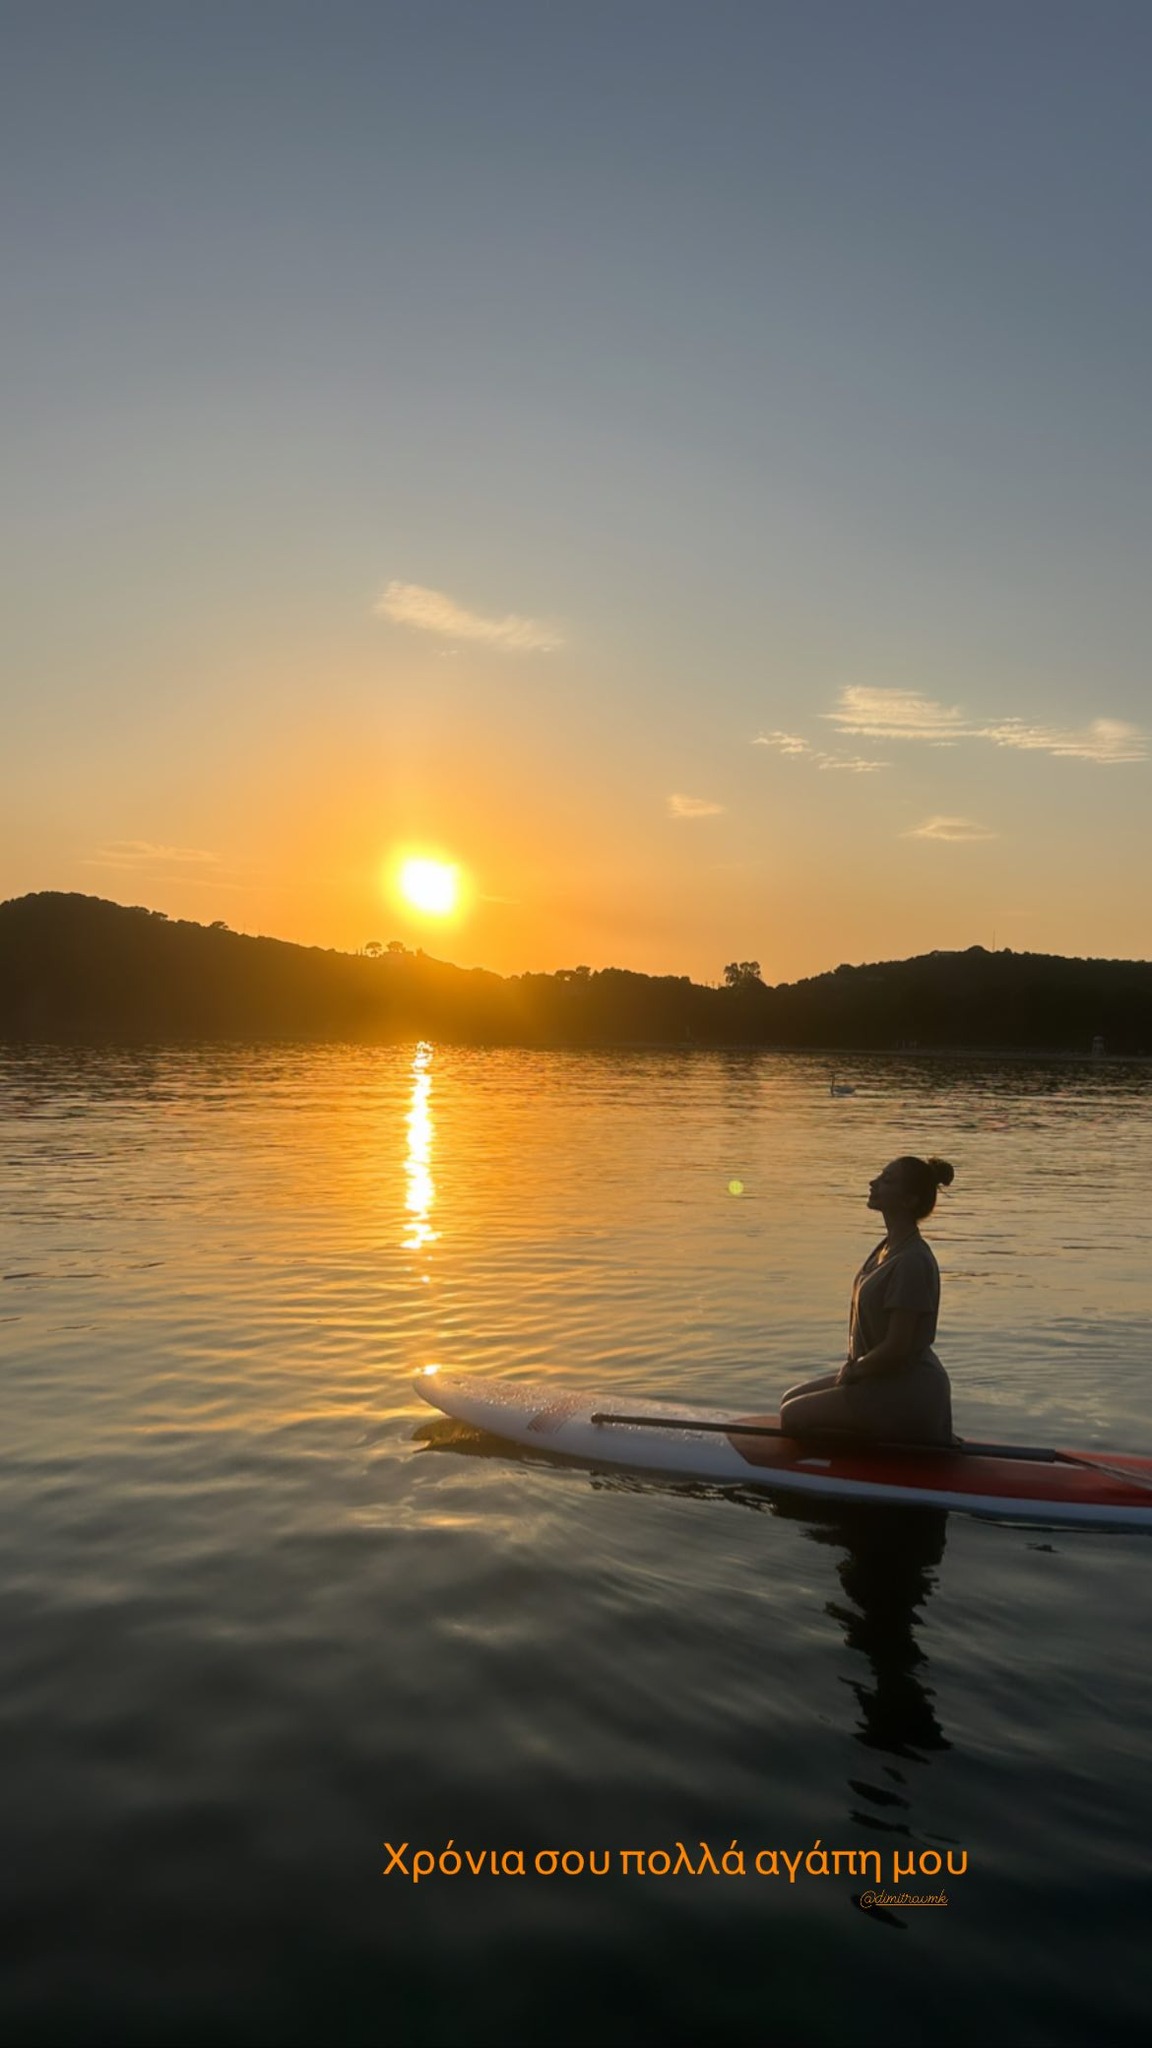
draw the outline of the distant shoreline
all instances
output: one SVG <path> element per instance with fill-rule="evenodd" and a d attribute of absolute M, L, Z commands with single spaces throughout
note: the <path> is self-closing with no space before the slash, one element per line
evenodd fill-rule
<path fill-rule="evenodd" d="M 721 985 L 618 968 L 579 967 L 510 976 L 456 966 L 395 942 L 353 954 L 241 934 L 87 896 L 44 892 L 0 903 L 0 1042 L 81 1044 L 328 1043 L 394 1044 L 423 1039 L 445 1044 L 575 1050 L 758 1051 L 808 1055 L 832 1064 L 866 1057 L 923 1061 L 942 1058 L 1100 1065 L 1152 1060 L 1152 963 L 967 949 L 836 968 L 798 982 L 770 985 L 754 959 L 728 963 Z"/>

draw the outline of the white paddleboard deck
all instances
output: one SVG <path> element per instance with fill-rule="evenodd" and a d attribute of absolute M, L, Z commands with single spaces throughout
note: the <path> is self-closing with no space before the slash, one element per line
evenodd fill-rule
<path fill-rule="evenodd" d="M 546 1384 L 478 1378 L 429 1367 L 414 1375 L 421 1398 L 450 1417 L 509 1442 L 590 1465 L 683 1476 L 724 1485 L 754 1486 L 823 1498 L 945 1508 L 1002 1519 L 1152 1529 L 1152 1459 L 1108 1451 L 1097 1454 L 1108 1469 L 1092 1464 L 1093 1452 L 1062 1454 L 1086 1462 L 1047 1462 L 1035 1451 L 1007 1457 L 941 1449 L 894 1449 L 866 1444 L 830 1447 L 774 1435 L 727 1434 L 733 1424 L 775 1430 L 778 1418 Z M 673 1419 L 719 1426 L 706 1430 L 660 1427 Z M 592 1418 L 604 1413 L 644 1418 L 637 1422 L 605 1423 Z"/>

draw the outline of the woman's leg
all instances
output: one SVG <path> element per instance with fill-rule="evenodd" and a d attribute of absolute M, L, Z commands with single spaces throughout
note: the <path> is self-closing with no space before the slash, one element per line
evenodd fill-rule
<path fill-rule="evenodd" d="M 851 1404 L 852 1387 L 838 1385 L 838 1374 L 832 1374 L 790 1391 L 781 1404 L 780 1425 L 790 1436 L 798 1437 L 829 1432 L 865 1433 Z"/>
<path fill-rule="evenodd" d="M 949 1378 L 941 1363 L 933 1356 L 895 1375 L 863 1379 L 851 1388 L 858 1417 L 857 1427 L 873 1438 L 945 1446 L 954 1442 Z"/>
<path fill-rule="evenodd" d="M 782 1405 L 802 1396 L 833 1388 L 837 1385 L 839 1376 L 837 1372 L 832 1372 L 798 1384 L 790 1389 L 781 1397 Z"/>
<path fill-rule="evenodd" d="M 813 1383 L 808 1388 L 795 1390 L 795 1398 L 786 1396 L 781 1408 L 780 1425 L 792 1436 L 843 1431 L 874 1440 L 898 1441 L 948 1446 L 953 1442 L 949 1377 L 935 1358 L 895 1374 L 866 1376 L 843 1386 Z"/>

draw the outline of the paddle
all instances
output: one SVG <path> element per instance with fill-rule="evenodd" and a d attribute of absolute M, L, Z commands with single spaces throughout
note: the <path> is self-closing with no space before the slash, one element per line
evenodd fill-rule
<path fill-rule="evenodd" d="M 1152 1479 L 1084 1455 L 1044 1448 L 964 1441 L 957 1441 L 950 1445 L 920 1443 L 908 1440 L 875 1440 L 849 1432 L 809 1433 L 802 1441 L 819 1446 L 863 1448 L 887 1452 L 944 1454 L 1076 1465 L 1101 1472 L 1152 1492 Z M 599 1411 L 590 1416 L 593 1424 L 616 1424 L 740 1436 L 765 1437 L 801 1441 L 779 1426 L 627 1414 Z"/>

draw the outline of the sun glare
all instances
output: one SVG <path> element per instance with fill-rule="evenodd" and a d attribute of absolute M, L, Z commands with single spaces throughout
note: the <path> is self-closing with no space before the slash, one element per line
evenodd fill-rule
<path fill-rule="evenodd" d="M 459 871 L 455 865 L 426 858 L 408 858 L 401 866 L 398 880 L 399 892 L 405 903 L 423 914 L 433 916 L 448 916 L 456 909 L 459 896 Z"/>

